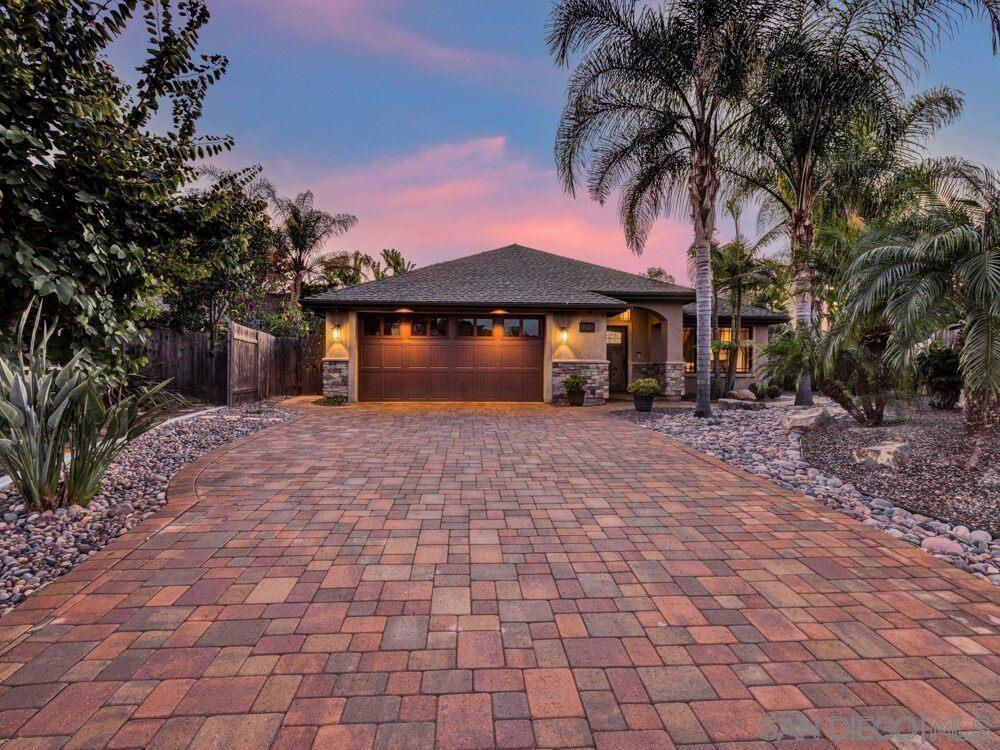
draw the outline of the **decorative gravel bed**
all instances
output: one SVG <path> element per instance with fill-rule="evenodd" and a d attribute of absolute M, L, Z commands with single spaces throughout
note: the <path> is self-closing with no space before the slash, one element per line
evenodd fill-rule
<path fill-rule="evenodd" d="M 715 457 L 772 480 L 784 488 L 810 496 L 830 507 L 860 520 L 867 525 L 885 530 L 890 535 L 909 542 L 1000 585 L 1000 539 L 992 540 L 990 533 L 982 529 L 955 526 L 942 520 L 907 510 L 884 497 L 863 492 L 854 484 L 811 464 L 802 454 L 802 433 L 783 427 L 784 418 L 801 407 L 771 406 L 762 411 L 719 411 L 710 419 L 698 419 L 688 410 L 659 409 L 648 415 L 626 410 L 619 413 L 622 417 L 655 430 Z M 837 416 L 835 431 L 851 419 L 840 410 L 828 409 Z M 843 451 L 849 461 L 850 446 L 831 445 L 830 450 Z M 877 443 L 881 439 L 873 436 L 867 444 Z"/>
<path fill-rule="evenodd" d="M 804 459 L 827 475 L 837 476 L 854 484 L 863 492 L 885 498 L 909 510 L 973 529 L 980 528 L 1000 538 L 1000 445 L 987 446 L 973 466 L 967 467 L 968 454 L 963 443 L 964 422 L 961 410 L 944 411 L 910 405 L 904 409 L 902 421 L 889 419 L 880 427 L 865 429 L 852 420 L 838 420 L 805 434 L 802 445 Z M 886 441 L 909 443 L 914 449 L 905 469 L 897 471 L 885 466 L 867 466 L 853 461 L 852 453 L 855 449 Z"/>
<path fill-rule="evenodd" d="M 293 416 L 293 412 L 265 403 L 236 408 L 226 408 L 181 421 L 162 424 L 127 447 L 105 475 L 102 492 L 85 508 L 77 506 L 40 513 L 26 508 L 22 497 L 11 484 L 0 491 L 0 614 L 9 610 L 46 584 L 65 573 L 161 507 L 166 501 L 166 488 L 174 473 L 210 449 L 258 431 Z"/>

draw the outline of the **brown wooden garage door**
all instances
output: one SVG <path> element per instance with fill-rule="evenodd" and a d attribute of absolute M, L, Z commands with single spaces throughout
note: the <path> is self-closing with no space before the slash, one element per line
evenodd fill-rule
<path fill-rule="evenodd" d="M 541 318 L 520 316 L 461 316 L 367 315 L 361 316 L 359 398 L 363 401 L 541 401 L 543 397 L 543 326 Z"/>

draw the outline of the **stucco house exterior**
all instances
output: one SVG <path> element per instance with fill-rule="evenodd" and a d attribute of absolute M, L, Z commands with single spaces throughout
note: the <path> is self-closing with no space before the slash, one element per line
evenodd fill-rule
<path fill-rule="evenodd" d="M 662 396 L 679 399 L 694 390 L 693 351 L 694 289 L 517 245 L 511 245 L 416 269 L 412 272 L 311 296 L 302 302 L 325 315 L 325 355 L 322 363 L 324 396 L 357 401 L 558 401 L 565 398 L 562 378 L 578 373 L 587 379 L 587 403 L 602 403 L 636 378 L 655 376 L 662 384 Z M 767 341 L 767 326 L 788 319 L 784 315 L 754 308 L 744 308 L 744 335 L 755 343 L 742 362 L 738 385 L 749 382 L 760 355 L 754 350 Z"/>

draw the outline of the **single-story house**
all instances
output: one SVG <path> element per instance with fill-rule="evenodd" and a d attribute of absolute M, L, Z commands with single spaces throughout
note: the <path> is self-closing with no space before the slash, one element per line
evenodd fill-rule
<path fill-rule="evenodd" d="M 675 399 L 694 391 L 694 289 L 521 246 L 511 245 L 354 286 L 325 292 L 307 298 L 302 303 L 325 314 L 325 355 L 322 363 L 324 396 L 357 401 L 557 401 L 566 397 L 561 380 L 574 373 L 587 379 L 587 403 L 603 403 L 613 392 L 624 392 L 630 380 L 653 376 L 661 382 L 663 395 Z M 767 342 L 767 325 L 788 319 L 784 315 L 748 307 L 744 313 L 744 338 L 752 338 L 755 347 Z M 740 385 L 750 381 L 757 355 L 750 348 L 740 360 Z"/>

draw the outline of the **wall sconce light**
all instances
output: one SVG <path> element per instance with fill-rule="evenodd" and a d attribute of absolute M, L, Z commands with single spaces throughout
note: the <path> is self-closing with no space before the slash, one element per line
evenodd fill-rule
<path fill-rule="evenodd" d="M 562 343 L 567 343 L 568 339 L 568 328 L 564 326 L 560 328 L 560 338 Z"/>
<path fill-rule="evenodd" d="M 341 338 L 341 324 L 334 324 L 332 327 L 332 338 L 334 342 L 339 342 Z"/>

